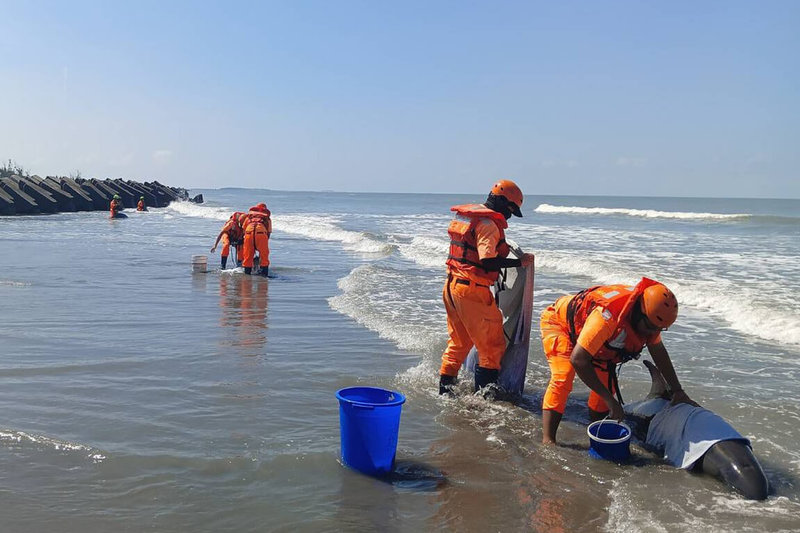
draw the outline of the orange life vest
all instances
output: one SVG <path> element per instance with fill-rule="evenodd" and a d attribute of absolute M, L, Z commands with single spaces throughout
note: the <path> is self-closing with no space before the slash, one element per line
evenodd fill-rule
<path fill-rule="evenodd" d="M 245 234 L 256 233 L 265 233 L 269 234 L 271 230 L 270 210 L 266 209 L 262 211 L 251 209 L 246 216 L 244 227 Z"/>
<path fill-rule="evenodd" d="M 137 210 L 139 211 L 143 211 L 145 208 L 145 204 L 143 200 L 140 200 L 137 204 Z"/>
<path fill-rule="evenodd" d="M 120 207 L 121 202 L 116 201 L 118 200 L 112 199 L 111 203 L 110 204 L 110 209 L 112 216 L 115 214 Z"/>
<path fill-rule="evenodd" d="M 570 338 L 574 345 L 586 320 L 593 310 L 598 307 L 603 309 L 607 319 L 616 321 L 616 328 L 611 337 L 592 359 L 619 363 L 638 358 L 645 345 L 657 337 L 658 333 L 643 337 L 638 334 L 630 320 L 630 314 L 637 299 L 648 286 L 658 283 L 647 278 L 643 278 L 635 287 L 623 285 L 597 286 L 589 288 L 575 295 L 568 303 L 566 315 Z"/>
<path fill-rule="evenodd" d="M 242 222 L 247 215 L 242 212 L 235 212 L 230 216 L 222 230 L 227 232 L 231 242 L 238 242 L 243 238 L 244 232 Z"/>
<path fill-rule="evenodd" d="M 497 247 L 498 256 L 506 258 L 510 250 L 505 240 L 504 230 L 508 227 L 506 219 L 502 214 L 492 210 L 481 204 L 466 204 L 450 207 L 456 214 L 449 226 L 450 246 L 447 262 L 449 272 L 461 273 L 466 277 L 479 284 L 492 285 L 499 277 L 499 271 L 488 271 L 483 268 L 477 249 L 477 238 L 475 232 L 475 227 L 481 220 L 489 219 L 498 227 L 500 238 Z"/>

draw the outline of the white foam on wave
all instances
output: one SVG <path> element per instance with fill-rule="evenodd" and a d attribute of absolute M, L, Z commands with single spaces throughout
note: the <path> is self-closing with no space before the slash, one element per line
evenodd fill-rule
<path fill-rule="evenodd" d="M 342 221 L 338 217 L 327 215 L 282 215 L 273 217 L 273 228 L 279 231 L 316 240 L 335 242 L 343 243 L 345 249 L 361 253 L 387 255 L 396 249 L 395 245 L 377 236 L 364 232 L 346 230 L 337 225 Z"/>
<path fill-rule="evenodd" d="M 80 452 L 86 452 L 89 458 L 96 462 L 100 462 L 105 459 L 104 455 L 92 447 L 81 444 L 64 441 L 40 435 L 35 435 L 20 431 L 8 430 L 0 430 L 0 442 L 24 444 L 34 444 L 57 451 Z"/>
<path fill-rule="evenodd" d="M 223 221 L 228 220 L 233 212 L 232 208 L 226 207 L 220 207 L 203 205 L 184 201 L 171 202 L 165 209 L 166 212 L 177 213 L 186 216 L 204 218 Z"/>
<path fill-rule="evenodd" d="M 757 303 L 758 292 L 752 289 L 700 282 L 677 282 L 669 285 L 680 297 L 680 301 L 716 315 L 728 322 L 732 328 L 742 333 L 782 344 L 800 345 L 800 316 L 793 314 L 785 308 L 778 308 Z"/>
<path fill-rule="evenodd" d="M 688 280 L 674 278 L 667 273 L 650 273 L 652 277 L 664 283 L 672 289 L 678 297 L 680 304 L 702 310 L 728 323 L 731 328 L 746 335 L 751 335 L 761 339 L 791 345 L 800 345 L 800 316 L 785 307 L 774 307 L 759 302 L 757 291 L 753 288 L 736 286 L 730 281 L 720 279 L 712 280 Z M 642 274 L 626 268 L 619 262 L 604 262 L 564 252 L 539 252 L 536 257 L 537 268 L 549 269 L 561 273 L 588 277 L 599 284 L 622 283 L 636 283 Z"/>
<path fill-rule="evenodd" d="M 449 249 L 449 241 L 432 237 L 414 236 L 410 243 L 406 243 L 398 246 L 399 252 L 406 258 L 424 267 L 435 268 L 444 268 Z"/>
<path fill-rule="evenodd" d="M 339 281 L 338 285 L 342 293 L 327 300 L 331 308 L 354 319 L 359 323 L 383 337 L 392 341 L 400 348 L 407 351 L 419 353 L 428 353 L 436 346 L 443 343 L 445 333 L 440 326 L 445 322 L 439 299 L 429 301 L 421 300 L 417 291 L 409 289 L 409 278 L 407 273 L 394 270 L 374 263 L 359 266 Z"/>
<path fill-rule="evenodd" d="M 26 287 L 30 287 L 32 284 L 29 282 L 22 282 L 11 280 L 0 280 L 0 286 L 13 287 L 17 288 Z"/>
<path fill-rule="evenodd" d="M 609 495 L 611 502 L 608 508 L 608 521 L 602 529 L 606 531 L 636 533 L 641 532 L 666 533 L 670 530 L 655 519 L 652 511 L 641 506 L 628 485 L 629 479 L 613 480 Z"/>
<path fill-rule="evenodd" d="M 796 525 L 796 518 L 800 512 L 800 503 L 783 496 L 774 496 L 762 501 L 756 501 L 730 497 L 726 493 L 713 496 L 713 503 L 708 510 L 713 515 L 736 515 L 740 521 L 743 517 L 755 519 L 768 516 L 775 522 L 791 527 Z M 763 531 L 756 524 L 749 531 Z M 789 531 L 788 529 L 774 529 L 778 530 Z"/>
<path fill-rule="evenodd" d="M 800 318 L 795 309 L 770 305 L 760 295 L 756 284 L 749 286 L 721 278 L 695 279 L 688 280 L 671 272 L 643 272 L 624 251 L 617 256 L 610 257 L 611 252 L 606 252 L 607 260 L 567 251 L 537 251 L 536 268 L 562 273 L 571 276 L 583 276 L 598 284 L 623 283 L 635 283 L 644 274 L 666 283 L 678 295 L 681 303 L 716 317 L 726 323 L 734 330 L 742 334 L 785 345 L 800 345 Z M 448 241 L 443 238 L 428 236 L 415 236 L 408 242 L 396 244 L 396 248 L 402 256 L 425 268 L 442 268 L 447 257 Z M 328 238 L 345 242 L 348 238 L 360 243 L 364 239 L 363 235 L 337 228 L 330 219 L 308 223 L 307 227 L 301 224 L 294 231 L 318 238 L 327 231 L 331 232 Z M 382 247 L 379 242 L 370 242 L 370 246 Z"/>
<path fill-rule="evenodd" d="M 748 218 L 752 215 L 746 214 L 730 214 L 708 213 L 684 212 L 670 212 L 666 211 L 620 208 L 589 207 L 569 206 L 556 206 L 549 204 L 540 204 L 534 211 L 538 213 L 549 214 L 578 214 L 601 215 L 620 215 L 649 218 L 693 219 L 730 220 Z"/>
<path fill-rule="evenodd" d="M 342 219 L 331 215 L 315 215 L 311 214 L 301 215 L 281 214 L 277 215 L 273 214 L 272 218 L 273 230 L 309 238 L 315 240 L 337 242 L 343 243 L 345 249 L 359 253 L 387 255 L 394 250 L 396 246 L 376 236 L 363 232 L 346 230 L 337 225 Z M 222 221 L 227 221 L 234 211 L 231 207 L 223 207 L 200 205 L 189 202 L 171 202 L 165 211 L 185 216 L 203 218 Z"/>

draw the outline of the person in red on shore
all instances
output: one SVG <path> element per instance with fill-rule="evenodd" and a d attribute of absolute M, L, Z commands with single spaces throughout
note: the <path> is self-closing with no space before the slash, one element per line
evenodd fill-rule
<path fill-rule="evenodd" d="M 255 253 L 258 249 L 260 260 L 260 272 L 262 276 L 268 277 L 269 267 L 269 238 L 272 231 L 271 214 L 264 202 L 250 208 L 243 224 L 244 232 L 244 241 L 243 250 L 244 258 L 243 263 L 245 274 L 251 274 L 254 262 Z"/>
<path fill-rule="evenodd" d="M 460 367 L 474 345 L 478 349 L 478 365 L 475 371 L 475 392 L 486 387 L 488 391 L 495 387 L 499 376 L 500 363 L 506 349 L 502 314 L 490 289 L 497 280 L 502 267 L 526 267 L 533 263 L 534 255 L 527 253 L 520 259 L 508 259 L 509 250 L 504 231 L 508 227 L 507 220 L 513 215 L 522 217 L 521 209 L 524 195 L 512 180 L 500 180 L 493 187 L 485 203 L 452 206 L 455 216 L 448 229 L 451 244 L 447 262 L 447 279 L 443 291 L 443 299 L 446 311 L 449 340 L 443 353 L 440 373 L 439 394 L 452 394 Z"/>
<path fill-rule="evenodd" d="M 237 266 L 241 266 L 243 259 L 242 246 L 243 244 L 244 230 L 241 222 L 247 214 L 240 212 L 234 212 L 222 228 L 210 252 L 214 253 L 221 240 L 223 245 L 221 252 L 221 269 L 226 268 L 231 246 L 233 245 L 236 252 Z"/>
<path fill-rule="evenodd" d="M 543 311 L 540 322 L 543 347 L 551 372 L 551 377 L 543 399 L 543 444 L 555 444 L 557 430 L 564 412 L 576 373 L 591 390 L 588 402 L 590 417 L 594 422 L 607 416 L 620 422 L 625 418 L 616 377 L 616 366 L 631 359 L 637 359 L 645 346 L 673 392 L 672 404 L 685 403 L 697 406 L 683 390 L 660 334 L 673 324 L 678 314 L 678 303 L 676 297 L 665 285 L 647 278 L 643 278 L 636 286 L 616 285 L 591 287 L 574 295 L 565 295 Z"/>

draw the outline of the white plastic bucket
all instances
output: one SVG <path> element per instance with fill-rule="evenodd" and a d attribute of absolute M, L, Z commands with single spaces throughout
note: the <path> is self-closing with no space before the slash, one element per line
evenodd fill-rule
<path fill-rule="evenodd" d="M 207 256 L 203 255 L 192 255 L 192 273 L 203 273 L 207 272 Z"/>

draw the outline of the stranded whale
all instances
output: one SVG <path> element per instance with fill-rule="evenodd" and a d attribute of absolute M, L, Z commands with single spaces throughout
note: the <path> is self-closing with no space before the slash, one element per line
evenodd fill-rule
<path fill-rule="evenodd" d="M 723 419 L 707 409 L 686 404 L 670 405 L 671 394 L 662 375 L 651 361 L 642 361 L 649 370 L 652 380 L 651 389 L 645 400 L 625 405 L 626 419 L 630 424 L 634 435 L 649 449 L 659 454 L 672 465 L 680 468 L 693 470 L 714 476 L 735 489 L 749 499 L 762 500 L 768 496 L 769 486 L 765 473 L 752 451 L 750 441 L 739 433 Z"/>

